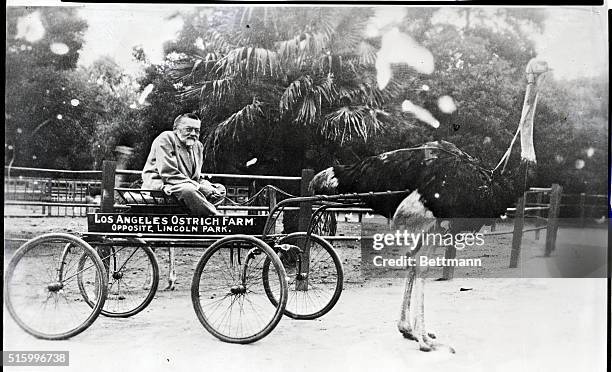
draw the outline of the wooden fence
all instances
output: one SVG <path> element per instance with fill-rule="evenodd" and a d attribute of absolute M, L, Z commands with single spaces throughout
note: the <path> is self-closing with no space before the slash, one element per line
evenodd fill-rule
<path fill-rule="evenodd" d="M 140 171 L 115 169 L 116 162 L 104 162 L 103 171 L 75 171 L 14 167 L 9 170 L 5 166 L 5 205 L 42 207 L 42 216 L 83 216 L 92 208 L 112 209 L 114 202 L 114 193 L 112 188 L 129 182 L 129 177 L 136 178 L 140 177 Z M 561 186 L 556 184 L 549 188 L 532 188 L 519 198 L 515 207 L 507 210 L 509 216 L 514 217 L 514 229 L 507 231 L 497 231 L 494 223 L 487 235 L 513 234 L 509 267 L 516 268 L 519 262 L 522 238 L 524 233 L 533 231 L 537 240 L 541 230 L 546 230 L 545 256 L 549 256 L 555 248 L 557 232 L 562 208 L 571 209 L 574 223 L 583 226 L 597 217 L 607 214 L 608 205 L 603 203 L 592 204 L 594 200 L 607 200 L 607 195 L 567 194 L 563 195 Z M 258 205 L 238 205 L 259 192 L 261 185 L 272 183 L 288 183 L 302 196 L 308 195 L 308 185 L 314 174 L 313 169 L 305 169 L 300 176 L 243 175 L 239 174 L 210 174 L 212 181 L 224 183 L 229 191 L 227 196 L 237 204 L 219 206 L 222 211 L 244 211 L 248 213 L 265 214 L 276 204 L 278 188 L 269 188 L 265 195 L 265 202 Z M 298 228 L 305 230 L 309 222 L 313 206 L 307 203 L 302 203 L 299 208 Z M 94 204 L 87 198 L 90 187 L 101 187 L 102 195 L 100 204 Z M 345 212 L 356 213 L 360 216 L 372 211 L 366 208 L 331 208 L 331 212 Z M 329 240 L 359 240 L 362 236 L 333 236 Z M 450 265 L 444 269 L 444 278 L 449 279 L 453 277 L 453 269 Z M 457 254 L 453 247 L 448 247 L 445 253 L 445 258 L 453 258 Z M 525 229 L 525 219 L 535 220 L 535 227 Z M 572 199 L 577 197 L 578 203 L 567 203 Z"/>
<path fill-rule="evenodd" d="M 94 188 L 101 189 L 103 171 L 71 171 L 55 169 L 50 169 L 15 167 L 9 169 L 5 166 L 4 193 L 5 205 L 21 207 L 20 213 L 5 210 L 5 216 L 16 217 L 37 217 L 68 216 L 81 217 L 99 206 L 99 202 L 89 196 L 89 190 Z M 210 174 L 211 179 L 216 182 L 221 182 L 226 186 L 228 199 L 237 204 L 242 203 L 258 191 L 255 187 L 257 181 L 263 186 L 264 182 L 287 186 L 287 183 L 292 183 L 295 189 L 299 190 L 300 177 L 228 174 Z M 141 171 L 131 170 L 116 170 L 117 185 L 125 186 L 140 177 Z M 265 206 L 259 206 L 244 209 L 263 212 L 269 209 Z M 220 209 L 238 209 L 231 206 L 224 206 Z M 32 213 L 23 213 L 28 211 Z"/>

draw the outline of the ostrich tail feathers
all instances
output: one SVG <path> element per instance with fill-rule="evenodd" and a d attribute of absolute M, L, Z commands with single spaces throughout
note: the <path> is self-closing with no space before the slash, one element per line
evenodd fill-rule
<path fill-rule="evenodd" d="M 312 180 L 309 185 L 309 190 L 312 194 L 319 195 L 325 194 L 330 195 L 337 194 L 339 181 L 334 172 L 333 166 L 326 169 L 316 174 Z"/>

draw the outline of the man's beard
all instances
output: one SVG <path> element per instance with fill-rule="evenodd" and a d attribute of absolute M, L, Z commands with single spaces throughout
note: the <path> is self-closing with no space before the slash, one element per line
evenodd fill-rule
<path fill-rule="evenodd" d="M 186 138 L 184 141 L 184 143 L 188 146 L 192 146 L 196 143 L 197 139 L 193 138 Z"/>
<path fill-rule="evenodd" d="M 193 136 L 183 136 L 179 134 L 178 136 L 181 142 L 185 145 L 190 147 L 194 145 L 197 141 L 198 138 Z"/>

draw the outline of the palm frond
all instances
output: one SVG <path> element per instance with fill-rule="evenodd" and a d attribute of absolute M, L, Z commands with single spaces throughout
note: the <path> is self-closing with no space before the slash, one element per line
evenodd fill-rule
<path fill-rule="evenodd" d="M 362 138 L 365 142 L 371 132 L 376 132 L 382 127 L 383 123 L 379 120 L 378 115 L 385 113 L 381 110 L 374 109 L 367 106 L 345 106 L 328 114 L 322 122 L 319 127 L 321 133 L 331 140 L 340 140 L 341 145 L 348 140 L 355 138 Z"/>
<path fill-rule="evenodd" d="M 212 105 L 218 107 L 223 106 L 226 101 L 229 97 L 233 95 L 234 91 L 234 78 L 221 78 L 216 80 L 205 81 L 200 91 L 200 99 L 202 103 L 207 102 Z"/>
<path fill-rule="evenodd" d="M 329 36 L 323 32 L 310 33 L 312 32 L 304 32 L 288 40 L 279 41 L 276 45 L 279 54 L 283 61 L 292 62 L 297 66 L 301 66 L 307 58 L 309 56 L 319 55 L 327 46 L 329 42 Z"/>
<path fill-rule="evenodd" d="M 177 82 L 181 82 L 185 84 L 195 84 L 209 74 L 216 63 L 221 57 L 220 53 L 213 52 L 209 52 L 202 55 L 189 55 L 180 60 L 173 62 L 168 71 L 169 76 Z"/>
<path fill-rule="evenodd" d="M 335 85 L 335 82 L 333 74 L 329 73 L 322 79 L 320 83 L 314 86 L 315 91 L 330 104 L 333 102 L 333 98 L 337 93 Z"/>
<path fill-rule="evenodd" d="M 248 47 L 240 47 L 232 50 L 222 58 L 218 60 L 213 69 L 218 76 L 228 77 L 229 76 L 240 76 L 248 79 L 256 76 L 271 77 L 277 77 L 281 71 L 281 67 L 279 58 L 276 52 L 264 48 Z"/>
<path fill-rule="evenodd" d="M 376 55 L 378 51 L 376 47 L 364 40 L 362 40 L 356 49 L 355 56 L 356 61 L 361 65 L 372 66 L 376 63 Z"/>
<path fill-rule="evenodd" d="M 313 123 L 321 112 L 321 106 L 320 97 L 316 97 L 312 95 L 310 95 L 303 100 L 302 99 L 301 105 L 294 122 L 301 123 L 305 125 L 309 125 Z"/>
<path fill-rule="evenodd" d="M 367 105 L 371 107 L 381 107 L 387 98 L 384 93 L 367 83 L 360 83 L 354 86 L 342 86 L 339 90 L 335 103 L 340 104 L 347 103 L 354 105 Z"/>
<path fill-rule="evenodd" d="M 337 24 L 330 40 L 330 50 L 332 54 L 339 55 L 352 53 L 356 50 L 363 39 L 362 31 L 366 28 L 368 20 L 371 14 L 364 9 L 356 8 L 349 12 L 344 12 L 342 16 Z"/>
<path fill-rule="evenodd" d="M 279 105 L 280 113 L 284 114 L 288 111 L 292 110 L 297 103 L 312 89 L 313 83 L 312 79 L 309 75 L 305 75 L 300 77 L 294 81 L 290 83 L 283 93 L 280 99 Z"/>
<path fill-rule="evenodd" d="M 224 35 L 215 30 L 209 30 L 206 34 L 204 38 L 206 41 L 206 50 L 215 51 L 213 52 L 225 54 L 231 50 L 231 44 Z"/>
<path fill-rule="evenodd" d="M 279 103 L 279 107 L 281 115 L 297 109 L 297 114 L 293 121 L 300 124 L 309 125 L 313 123 L 320 117 L 323 105 L 330 105 L 333 101 L 336 92 L 332 75 L 330 73 L 317 84 L 314 83 L 312 77 L 308 75 L 303 76 L 292 82 L 284 91 Z"/>
<path fill-rule="evenodd" d="M 180 92 L 177 96 L 180 100 L 183 100 L 188 99 L 194 96 L 199 95 L 201 94 L 202 88 L 201 86 L 189 86 L 184 89 L 184 90 Z"/>
<path fill-rule="evenodd" d="M 217 151 L 222 141 L 230 137 L 234 142 L 237 138 L 239 132 L 247 127 L 256 125 L 264 115 L 262 104 L 257 98 L 254 98 L 252 102 L 232 114 L 216 126 L 216 127 L 208 137 L 205 142 L 205 151 L 213 153 Z"/>

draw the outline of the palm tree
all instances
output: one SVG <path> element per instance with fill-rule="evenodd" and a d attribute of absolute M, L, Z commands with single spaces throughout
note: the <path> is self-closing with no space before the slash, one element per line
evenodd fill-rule
<path fill-rule="evenodd" d="M 224 9 L 210 16 L 206 26 L 200 27 L 199 48 L 191 48 L 191 52 L 181 54 L 174 64 L 174 77 L 183 85 L 182 98 L 198 96 L 200 101 L 199 111 L 206 131 L 205 146 L 207 157 L 215 161 L 223 151 L 237 144 L 257 145 L 260 152 L 279 152 L 278 144 L 291 147 L 291 156 L 297 160 L 295 173 L 300 167 L 322 162 L 315 156 L 326 152 L 308 150 L 315 144 L 322 142 L 332 148 L 350 141 L 365 140 L 373 133 L 381 129 L 390 116 L 385 111 L 385 104 L 402 92 L 400 84 L 393 81 L 383 92 L 377 88 L 374 66 L 378 40 L 366 38 L 362 33 L 373 11 L 366 8 L 258 8 Z M 307 163 L 297 164 L 304 157 Z M 302 139 L 294 139 L 297 132 Z M 327 164 L 333 159 L 325 159 Z"/>

